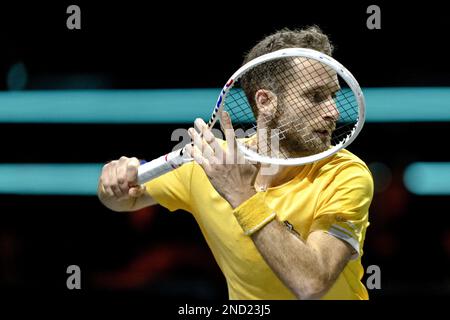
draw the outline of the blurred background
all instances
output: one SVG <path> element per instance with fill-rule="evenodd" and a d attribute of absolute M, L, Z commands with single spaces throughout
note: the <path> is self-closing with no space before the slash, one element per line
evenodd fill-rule
<path fill-rule="evenodd" d="M 335 44 L 335 58 L 351 70 L 363 89 L 367 101 L 367 121 L 361 134 L 349 149 L 369 164 L 375 180 L 375 192 L 362 260 L 365 267 L 376 264 L 381 269 L 381 290 L 369 290 L 370 298 L 379 300 L 408 296 L 444 296 L 450 294 L 450 156 L 447 143 L 450 127 L 450 65 L 446 48 L 450 26 L 445 10 L 439 3 L 414 4 L 410 2 L 362 2 L 355 4 L 337 2 L 306 4 L 301 1 L 277 1 L 271 6 L 254 3 L 213 6 L 194 1 L 175 3 L 103 2 L 81 1 L 50 3 L 40 2 L 32 4 L 16 2 L 12 7 L 2 4 L 0 23 L 0 134 L 2 147 L 0 169 L 0 291 L 36 289 L 57 293 L 66 291 L 67 267 L 74 264 L 81 267 L 82 290 L 109 292 L 143 292 L 158 299 L 224 299 L 228 297 L 225 282 L 193 218 L 186 212 L 171 213 L 158 206 L 131 213 L 115 213 L 102 206 L 95 195 L 98 176 L 104 163 L 124 155 L 152 159 L 170 150 L 181 141 L 171 135 L 176 128 L 187 128 L 197 116 L 207 117 L 221 86 L 240 65 L 245 52 L 264 36 L 284 27 L 295 28 L 317 23 Z M 81 8 L 81 30 L 68 30 L 66 7 L 75 3 Z M 367 6 L 377 4 L 381 10 L 381 30 L 367 29 Z"/>

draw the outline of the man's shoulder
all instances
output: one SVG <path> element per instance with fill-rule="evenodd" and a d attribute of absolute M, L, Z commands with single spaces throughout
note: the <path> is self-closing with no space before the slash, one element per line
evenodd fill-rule
<path fill-rule="evenodd" d="M 372 175 L 368 167 L 364 161 L 357 156 L 347 150 L 341 150 L 333 156 L 325 160 L 320 167 L 316 168 L 315 177 L 319 178 L 320 186 L 325 190 L 329 190 L 323 194 L 334 195 L 337 189 L 341 189 L 352 190 L 354 199 L 371 199 L 373 195 L 374 183 Z"/>
<path fill-rule="evenodd" d="M 368 169 L 368 167 L 364 161 L 356 155 L 346 149 L 343 149 L 338 152 L 337 153 L 335 159 L 331 159 L 334 160 L 347 164 L 356 164 L 364 167 Z"/>
<path fill-rule="evenodd" d="M 354 154 L 346 149 L 343 149 L 338 152 L 332 156 L 322 160 L 314 164 L 315 170 L 320 174 L 325 174 L 336 175 L 340 173 L 347 173 L 351 171 L 360 174 L 358 175 L 366 176 L 371 179 L 371 174 L 369 169 L 367 165 L 364 161 Z"/>

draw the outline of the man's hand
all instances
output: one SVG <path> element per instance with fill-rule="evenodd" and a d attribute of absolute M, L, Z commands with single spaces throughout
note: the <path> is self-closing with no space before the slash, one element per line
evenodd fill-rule
<path fill-rule="evenodd" d="M 109 208 L 115 211 L 128 211 L 133 209 L 136 203 L 137 199 L 146 194 L 145 185 L 138 185 L 137 178 L 138 168 L 140 164 L 138 158 L 132 158 L 122 157 L 118 160 L 115 160 L 108 163 L 104 166 L 99 180 L 98 192 L 98 196 L 102 203 Z"/>
<path fill-rule="evenodd" d="M 254 182 L 259 170 L 257 166 L 249 163 L 239 151 L 236 144 L 235 136 L 230 117 L 227 112 L 222 112 L 222 123 L 227 143 L 227 150 L 223 149 L 205 123 L 202 119 L 196 119 L 195 124 L 200 134 L 192 127 L 188 131 L 193 141 L 193 146 L 189 144 L 186 148 L 189 155 L 202 167 L 216 191 L 226 200 L 230 203 L 231 207 L 235 208 L 255 194 Z"/>

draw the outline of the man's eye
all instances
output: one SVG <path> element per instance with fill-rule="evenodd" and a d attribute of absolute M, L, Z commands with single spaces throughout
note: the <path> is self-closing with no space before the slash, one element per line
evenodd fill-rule
<path fill-rule="evenodd" d="M 335 92 L 328 95 L 327 95 L 322 92 L 316 92 L 312 94 L 312 100 L 317 103 L 322 102 L 329 98 L 330 96 L 332 99 L 336 99 L 337 93 Z"/>
<path fill-rule="evenodd" d="M 325 99 L 325 95 L 321 92 L 316 92 L 312 94 L 312 100 L 317 103 L 320 102 L 321 102 Z"/>
<path fill-rule="evenodd" d="M 312 97 L 313 101 L 318 102 L 320 102 L 322 98 L 322 96 L 320 92 L 314 92 L 312 95 Z"/>

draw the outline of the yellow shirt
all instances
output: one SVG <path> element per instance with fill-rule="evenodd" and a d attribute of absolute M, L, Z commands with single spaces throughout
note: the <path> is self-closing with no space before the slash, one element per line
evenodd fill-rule
<path fill-rule="evenodd" d="M 361 262 L 362 250 L 366 229 L 368 225 L 368 210 L 373 196 L 373 181 L 369 170 L 362 160 L 346 150 L 342 150 L 333 156 L 311 164 L 304 165 L 301 171 L 294 179 L 279 186 L 267 189 L 265 199 L 268 206 L 275 211 L 278 219 L 283 222 L 287 221 L 304 240 L 311 231 L 322 230 L 349 243 L 356 251 L 354 259 L 350 261 L 323 299 L 368 299 L 368 293 L 361 281 L 364 272 Z M 233 214 L 232 208 L 214 189 L 203 170 L 198 164 L 191 162 L 146 184 L 148 192 L 158 203 L 172 211 L 180 209 L 190 212 L 196 220 L 218 264 L 226 278 L 230 299 L 295 299 L 294 295 L 279 279 L 263 259 L 250 237 L 245 235 Z"/>

